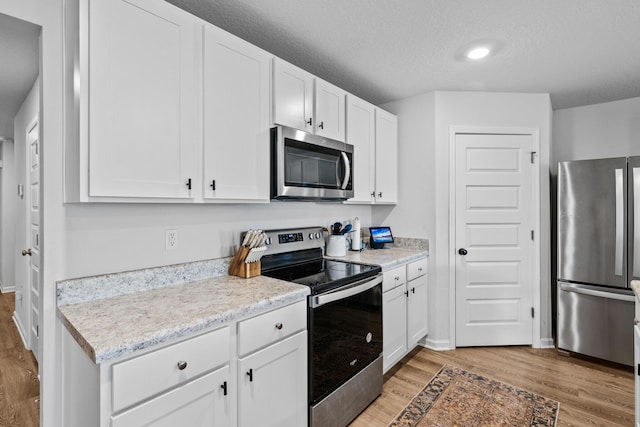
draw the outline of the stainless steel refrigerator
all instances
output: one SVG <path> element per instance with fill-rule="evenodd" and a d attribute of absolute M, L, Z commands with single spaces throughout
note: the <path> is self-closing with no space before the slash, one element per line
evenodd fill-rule
<path fill-rule="evenodd" d="M 557 336 L 559 349 L 633 366 L 633 327 L 635 298 L 629 286 L 631 280 L 640 279 L 640 157 L 619 158 L 560 162 L 558 168 L 558 225 Z"/>

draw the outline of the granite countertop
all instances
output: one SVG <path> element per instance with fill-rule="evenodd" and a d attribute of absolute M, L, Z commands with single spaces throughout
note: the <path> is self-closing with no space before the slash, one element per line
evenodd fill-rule
<path fill-rule="evenodd" d="M 93 362 L 100 363 L 143 349 L 212 328 L 240 318 L 256 315 L 269 310 L 305 299 L 309 292 L 309 287 L 262 276 L 247 279 L 231 276 L 218 276 L 212 278 L 105 298 L 58 307 L 58 315 L 62 322 Z"/>
<path fill-rule="evenodd" d="M 383 271 L 388 270 L 393 268 L 428 256 L 428 251 L 423 250 L 402 248 L 393 247 L 382 249 L 369 249 L 361 251 L 347 251 L 346 255 L 341 257 L 335 257 L 325 256 L 325 258 L 341 261 L 372 265 L 380 265 Z"/>
<path fill-rule="evenodd" d="M 638 299 L 640 299 L 640 280 L 634 280 L 630 282 L 630 285 L 635 294 Z"/>

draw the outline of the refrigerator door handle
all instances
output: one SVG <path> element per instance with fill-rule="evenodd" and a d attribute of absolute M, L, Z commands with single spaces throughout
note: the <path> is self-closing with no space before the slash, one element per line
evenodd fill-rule
<path fill-rule="evenodd" d="M 633 249 L 632 272 L 633 277 L 640 277 L 640 168 L 634 167 L 632 170 L 632 176 L 633 182 L 628 184 L 633 184 L 633 223 L 634 230 L 632 251 Z"/>
<path fill-rule="evenodd" d="M 567 292 L 569 292 L 586 295 L 603 298 L 612 299 L 623 301 L 631 302 L 635 302 L 636 298 L 634 295 L 627 295 L 611 292 L 607 292 L 584 288 L 582 287 L 577 287 L 564 284 L 559 284 L 560 290 Z"/>
<path fill-rule="evenodd" d="M 614 272 L 617 276 L 623 276 L 623 255 L 624 233 L 624 182 L 623 169 L 615 169 L 615 249 Z"/>

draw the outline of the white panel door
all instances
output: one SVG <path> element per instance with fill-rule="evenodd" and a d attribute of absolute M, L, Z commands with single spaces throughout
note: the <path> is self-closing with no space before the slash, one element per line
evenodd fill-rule
<path fill-rule="evenodd" d="M 371 203 L 374 201 L 375 189 L 375 106 L 369 103 L 351 95 L 347 95 L 346 120 L 347 122 L 346 133 L 347 131 L 346 142 L 354 146 L 354 156 L 353 179 L 354 197 L 348 200 L 351 202 Z"/>
<path fill-rule="evenodd" d="M 280 59 L 275 58 L 273 62 L 273 123 L 282 125 L 308 132 L 313 134 L 313 92 L 314 76 L 310 73 Z"/>
<path fill-rule="evenodd" d="M 532 135 L 476 134 L 457 134 L 455 138 L 456 202 L 455 238 L 456 276 L 456 346 L 515 345 L 532 343 L 533 241 L 534 218 L 533 165 L 530 160 L 533 147 Z"/>
<path fill-rule="evenodd" d="M 90 47 L 89 66 L 89 196 L 163 198 L 191 198 L 187 182 L 195 179 L 195 83 L 196 79 L 195 18 L 163 1 L 112 0 L 91 2 L 89 22 Z"/>
<path fill-rule="evenodd" d="M 31 253 L 29 267 L 30 299 L 30 320 L 29 345 L 36 359 L 40 360 L 39 334 L 40 306 L 40 288 L 41 278 L 40 273 L 41 257 L 40 208 L 40 154 L 39 123 L 37 117 L 28 133 L 27 138 L 29 161 L 30 186 L 29 209 L 29 225 L 30 247 Z"/>
<path fill-rule="evenodd" d="M 380 109 L 376 109 L 375 114 L 376 138 L 376 196 L 376 203 L 381 204 L 397 204 L 397 178 L 398 174 L 397 133 L 398 128 L 396 116 Z"/>
<path fill-rule="evenodd" d="M 322 136 L 343 142 L 345 141 L 345 104 L 346 92 L 343 90 L 331 84 L 320 79 L 315 78 L 315 124 L 314 128 L 316 134 Z"/>
<path fill-rule="evenodd" d="M 204 199 L 230 200 L 269 201 L 269 178 L 269 100 L 271 55 L 264 51 L 216 27 L 204 25 L 204 121 Z"/>

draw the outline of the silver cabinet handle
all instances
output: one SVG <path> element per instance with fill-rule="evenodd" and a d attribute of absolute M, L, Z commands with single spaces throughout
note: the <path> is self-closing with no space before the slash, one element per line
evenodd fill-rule
<path fill-rule="evenodd" d="M 615 245 L 614 274 L 618 276 L 622 276 L 623 262 L 624 221 L 624 205 L 623 182 L 623 169 L 615 169 Z"/>
<path fill-rule="evenodd" d="M 32 249 L 30 248 L 26 250 L 22 250 L 21 254 L 23 255 L 21 256 L 32 256 Z"/>

